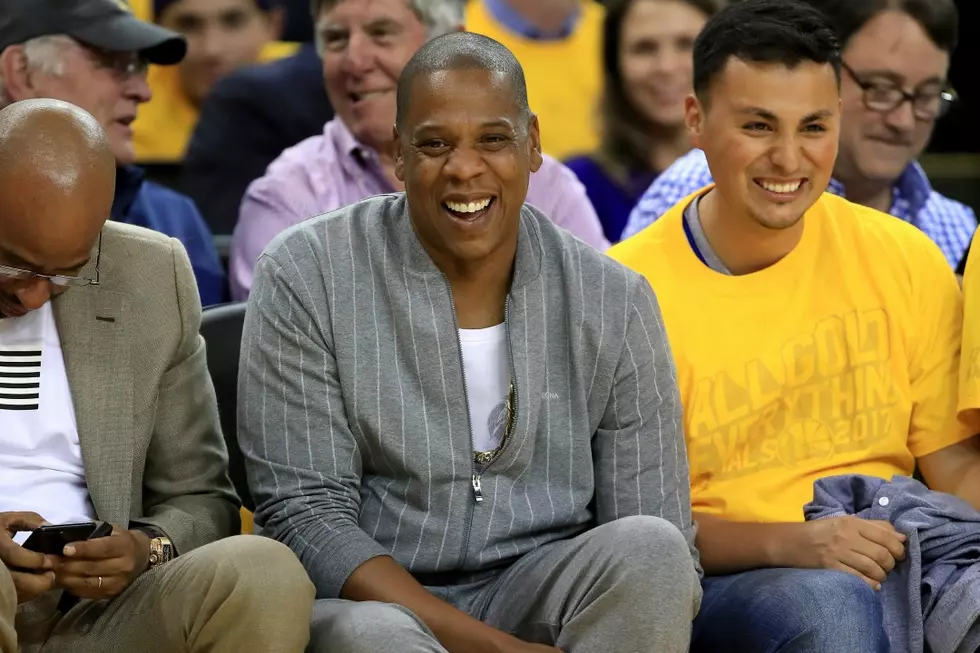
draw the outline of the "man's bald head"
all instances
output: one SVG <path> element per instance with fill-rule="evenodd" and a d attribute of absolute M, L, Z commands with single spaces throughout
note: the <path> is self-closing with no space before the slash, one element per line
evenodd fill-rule
<path fill-rule="evenodd" d="M 405 66 L 399 78 L 397 89 L 397 104 L 396 125 L 401 132 L 411 98 L 411 92 L 415 81 L 440 72 L 466 70 L 480 70 L 499 75 L 508 80 L 514 95 L 514 100 L 520 114 L 523 118 L 530 118 L 531 112 L 528 102 L 526 83 L 523 68 L 509 49 L 491 38 L 471 32 L 453 32 L 430 40 L 417 51 Z"/>
<path fill-rule="evenodd" d="M 111 210 L 115 187 L 116 164 L 107 136 L 96 119 L 80 108 L 58 100 L 38 99 L 14 103 L 0 111 L 0 265 L 46 274 L 76 275 L 85 263 Z M 27 291 L 35 290 L 45 298 L 57 289 L 42 292 L 38 283 L 27 284 L 0 276 L 0 306 L 18 302 L 35 309 L 33 298 L 21 296 Z"/>
<path fill-rule="evenodd" d="M 0 184 L 8 184 L 21 175 L 34 176 L 36 180 L 66 192 L 77 186 L 82 176 L 91 181 L 93 177 L 106 176 L 115 183 L 115 163 L 106 134 L 97 120 L 85 111 L 69 103 L 48 99 L 33 99 L 11 104 L 0 111 Z"/>

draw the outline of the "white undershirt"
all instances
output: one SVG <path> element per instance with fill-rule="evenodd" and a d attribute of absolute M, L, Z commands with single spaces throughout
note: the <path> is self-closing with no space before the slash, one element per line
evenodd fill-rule
<path fill-rule="evenodd" d="M 470 416 L 474 451 L 491 451 L 499 445 L 505 433 L 507 417 L 506 404 L 510 383 L 510 371 L 505 324 L 481 329 L 460 329 L 459 333 Z"/>
<path fill-rule="evenodd" d="M 76 422 L 59 335 L 50 303 L 21 317 L 0 319 L 0 511 L 33 511 L 54 524 L 89 520 L 96 518 L 87 487 Z M 29 534 L 21 532 L 16 540 L 21 542 Z"/>

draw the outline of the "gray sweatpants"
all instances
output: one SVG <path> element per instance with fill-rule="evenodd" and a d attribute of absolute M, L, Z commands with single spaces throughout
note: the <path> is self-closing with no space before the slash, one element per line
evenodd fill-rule
<path fill-rule="evenodd" d="M 688 653 L 692 621 L 700 605 L 701 588 L 687 544 L 681 533 L 670 523 L 657 517 L 637 516 L 606 523 L 570 540 L 548 544 L 531 553 L 496 576 L 473 584 L 429 588 L 433 593 L 480 620 L 525 641 L 555 646 L 567 653 Z M 400 606 L 373 602 L 353 602 L 337 599 L 320 599 L 315 604 L 308 653 L 447 653 L 430 631 L 412 612 Z"/>

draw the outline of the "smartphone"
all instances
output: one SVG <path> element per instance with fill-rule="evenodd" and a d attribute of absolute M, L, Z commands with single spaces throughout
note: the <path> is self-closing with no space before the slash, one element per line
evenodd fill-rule
<path fill-rule="evenodd" d="M 51 555 L 62 555 L 64 547 L 69 543 L 109 536 L 112 532 L 112 525 L 106 522 L 94 521 L 90 522 L 50 525 L 43 526 L 34 530 L 22 546 L 28 550 Z"/>

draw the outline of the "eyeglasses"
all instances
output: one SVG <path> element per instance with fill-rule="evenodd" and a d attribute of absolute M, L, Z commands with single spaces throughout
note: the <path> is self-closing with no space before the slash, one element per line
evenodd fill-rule
<path fill-rule="evenodd" d="M 85 44 L 80 45 L 91 54 L 97 66 L 104 69 L 109 70 L 119 77 L 124 79 L 145 74 L 148 68 L 148 61 L 137 52 L 114 52 L 105 50 Z"/>
<path fill-rule="evenodd" d="M 958 97 L 954 89 L 950 86 L 937 90 L 923 91 L 917 90 L 913 93 L 908 93 L 895 83 L 887 81 L 871 81 L 858 74 L 846 64 L 842 62 L 842 67 L 863 91 L 863 103 L 868 110 L 880 113 L 890 113 L 906 102 L 911 102 L 914 116 L 921 121 L 932 121 L 946 114 Z"/>
<path fill-rule="evenodd" d="M 18 281 L 44 280 L 55 286 L 67 288 L 68 287 L 99 286 L 100 280 L 99 268 L 102 244 L 102 235 L 100 231 L 95 268 L 95 278 L 64 275 L 47 275 L 24 269 L 10 266 L 0 265 L 0 278 Z"/>

